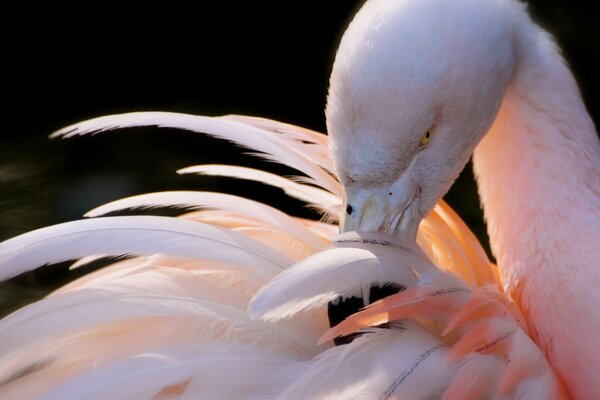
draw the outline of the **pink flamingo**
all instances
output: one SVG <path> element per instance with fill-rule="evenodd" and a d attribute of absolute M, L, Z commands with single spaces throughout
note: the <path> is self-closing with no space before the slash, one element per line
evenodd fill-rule
<path fill-rule="evenodd" d="M 446 191 L 475 148 L 474 167 L 493 249 L 507 294 L 522 306 L 537 342 L 577 398 L 591 398 L 600 391 L 594 372 L 600 367 L 600 350 L 594 333 L 600 326 L 600 314 L 594 310 L 599 298 L 593 288 L 599 277 L 596 267 L 600 254 L 600 189 L 600 146 L 595 128 L 582 103 L 577 86 L 551 38 L 532 23 L 521 5 L 499 0 L 479 5 L 466 1 L 432 11 L 435 1 L 390 3 L 381 1 L 368 4 L 374 11 L 356 19 L 337 56 L 341 66 L 333 70 L 332 87 L 328 109 L 328 127 L 340 179 L 346 190 L 346 200 L 356 212 L 346 218 L 346 229 L 395 231 L 398 224 L 413 235 L 419 220 Z M 476 11 L 478 16 L 461 25 L 452 23 Z M 359 39 L 368 44 L 387 42 L 388 46 L 352 46 Z M 350 75 L 363 77 L 352 80 Z"/>
<path fill-rule="evenodd" d="M 5 279 L 45 263 L 101 254 L 134 254 L 143 256 L 120 262 L 65 286 L 47 298 L 0 321 L 0 394 L 8 398 L 114 398 L 162 398 L 203 396 L 207 398 L 413 398 L 592 398 L 600 389 L 594 374 L 600 365 L 600 349 L 594 339 L 600 320 L 594 309 L 599 222 L 600 144 L 574 81 L 550 38 L 531 22 L 522 5 L 514 1 L 370 0 L 352 22 L 342 41 L 331 78 L 327 115 L 333 160 L 341 185 L 330 175 L 334 165 L 326 153 L 327 138 L 314 132 L 273 121 L 236 116 L 212 118 L 166 113 L 137 113 L 97 118 L 65 129 L 54 135 L 64 137 L 131 126 L 158 125 L 205 132 L 255 149 L 306 174 L 299 182 L 260 171 L 224 166 L 196 166 L 182 171 L 257 180 L 273 185 L 329 214 L 336 215 L 343 195 L 341 230 L 379 233 L 348 233 L 333 239 L 336 247 L 324 250 L 334 235 L 335 225 L 293 218 L 260 203 L 219 193 L 171 192 L 142 195 L 108 204 L 88 213 L 93 217 L 119 209 L 166 205 L 218 209 L 192 212 L 181 219 L 157 217 L 91 218 L 34 231 L 0 244 L 0 277 Z M 491 265 L 469 231 L 440 200 L 474 151 L 474 163 L 498 269 Z M 327 331 L 326 304 L 360 293 L 367 307 Z M 374 302 L 373 288 L 392 283 L 399 292 Z M 343 346 L 332 346 L 329 339 L 361 331 Z"/>

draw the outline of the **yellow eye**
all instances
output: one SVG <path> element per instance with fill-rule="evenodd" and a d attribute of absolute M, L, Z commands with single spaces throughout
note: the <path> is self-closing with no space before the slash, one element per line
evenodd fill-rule
<path fill-rule="evenodd" d="M 419 144 L 420 147 L 422 147 L 426 145 L 430 142 L 432 136 L 433 130 L 433 128 L 430 128 L 425 134 L 422 138 Z"/>

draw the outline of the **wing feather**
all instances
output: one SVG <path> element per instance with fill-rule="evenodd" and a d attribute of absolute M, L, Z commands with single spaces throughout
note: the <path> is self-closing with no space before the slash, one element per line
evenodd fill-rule
<path fill-rule="evenodd" d="M 326 212 L 330 215 L 337 216 L 340 207 L 341 199 L 328 191 L 312 186 L 298 183 L 292 179 L 286 178 L 264 171 L 252 168 L 224 165 L 198 165 L 181 169 L 177 172 L 181 174 L 189 174 L 193 173 L 203 175 L 228 177 L 259 182 L 265 184 L 282 189 L 285 193 L 291 197 L 296 198 L 309 204 L 310 206 Z"/>
<path fill-rule="evenodd" d="M 209 192 L 175 191 L 165 192 L 153 193 L 134 196 L 114 201 L 96 208 L 86 213 L 85 217 L 95 217 L 126 209 L 165 207 L 182 207 L 195 209 L 204 208 L 220 209 L 247 215 L 264 222 L 307 244 L 316 250 L 324 247 L 327 242 L 281 211 L 262 203 L 241 197 L 228 194 Z"/>
<path fill-rule="evenodd" d="M 0 279 L 4 280 L 45 264 L 60 262 L 95 254 L 121 255 L 126 254 L 147 254 L 162 253 L 177 256 L 211 260 L 230 263 L 245 268 L 254 267 L 258 274 L 276 274 L 292 263 L 290 259 L 276 250 L 242 234 L 213 226 L 174 218 L 143 216 L 128 216 L 91 219 L 69 222 L 33 231 L 8 240 L 0 244 Z"/>
<path fill-rule="evenodd" d="M 257 127 L 263 129 L 281 134 L 291 139 L 320 145 L 321 153 L 328 154 L 328 145 L 329 143 L 328 136 L 316 131 L 311 130 L 303 127 L 266 118 L 251 116 L 230 114 L 218 118 L 235 121 Z"/>
<path fill-rule="evenodd" d="M 226 115 L 218 118 L 237 122 L 275 133 L 289 141 L 291 146 L 296 147 L 299 152 L 305 154 L 321 167 L 333 173 L 334 168 L 332 160 L 329 153 L 328 144 L 328 138 L 326 135 L 301 127 L 269 119 L 236 115 Z"/>
<path fill-rule="evenodd" d="M 505 361 L 490 355 L 481 355 L 477 353 L 473 353 L 458 370 L 451 384 L 444 394 L 443 400 L 477 400 L 487 398 L 494 398 L 498 384 L 497 379 Z"/>
<path fill-rule="evenodd" d="M 204 133 L 219 138 L 231 141 L 241 146 L 256 150 L 266 155 L 268 159 L 284 164 L 304 173 L 311 178 L 311 183 L 321 187 L 337 195 L 341 195 L 341 188 L 339 183 L 328 173 L 307 157 L 290 146 L 289 142 L 270 132 L 245 124 L 229 120 L 209 117 L 167 112 L 134 112 L 100 117 L 66 127 L 52 134 L 52 138 L 62 137 L 67 138 L 79 135 L 91 134 L 124 128 L 146 126 L 154 126 L 172 128 Z"/>
<path fill-rule="evenodd" d="M 340 296 L 355 292 L 357 288 L 379 284 L 396 283 L 403 286 L 407 286 L 416 283 L 417 278 L 412 271 L 402 266 L 397 259 L 374 254 L 368 250 L 352 248 L 337 248 L 321 252 L 291 267 L 276 277 L 261 289 L 253 300 L 250 307 L 250 315 L 272 321 L 289 317 L 303 310 L 311 310 L 322 306 Z"/>
<path fill-rule="evenodd" d="M 376 329 L 357 338 L 349 344 L 331 348 L 320 354 L 301 377 L 281 395 L 281 399 L 376 399 L 381 400 L 439 398 L 450 381 L 455 367 L 445 362 L 446 348 L 439 341 L 416 325 L 408 324 L 402 329 L 395 328 L 382 330 Z"/>
<path fill-rule="evenodd" d="M 200 345 L 187 342 L 187 343 L 151 348 L 145 353 L 137 354 L 80 375 L 51 390 L 43 398 L 47 400 L 57 399 L 110 399 L 155 398 L 162 391 L 175 385 L 180 385 L 180 394 L 185 398 L 197 398 L 200 392 L 202 399 L 219 399 L 238 398 L 243 392 L 244 398 L 253 399 L 274 398 L 278 391 L 290 383 L 294 376 L 284 373 L 292 362 L 286 357 L 276 354 L 265 354 L 264 349 L 251 346 L 229 345 Z"/>

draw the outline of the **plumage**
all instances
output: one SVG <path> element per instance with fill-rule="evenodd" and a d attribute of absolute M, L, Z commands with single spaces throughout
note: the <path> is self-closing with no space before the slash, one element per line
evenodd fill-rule
<path fill-rule="evenodd" d="M 363 285 L 367 287 L 378 284 L 382 285 L 391 282 L 404 286 L 415 284 L 417 280 L 410 269 L 398 263 L 397 259 L 389 255 L 376 253 L 358 248 L 338 248 L 321 252 L 295 265 L 277 276 L 259 291 L 250 308 L 250 314 L 254 317 L 261 317 L 267 320 L 275 320 L 293 315 L 301 311 L 306 311 L 320 307 L 337 298 L 354 292 Z"/>
<path fill-rule="evenodd" d="M 414 331 L 410 329 L 394 328 L 388 330 L 375 329 L 371 332 L 367 333 L 345 346 L 338 346 L 321 353 L 299 378 L 279 398 L 294 399 L 314 398 L 325 399 L 350 398 L 381 399 L 426 398 L 439 396 L 444 392 L 444 387 L 451 379 L 452 372 L 444 365 L 445 350 L 435 338 L 424 332 Z"/>
<path fill-rule="evenodd" d="M 113 255 L 132 254 L 152 254 L 159 252 L 177 256 L 228 262 L 232 265 L 258 266 L 257 274 L 276 274 L 291 264 L 291 260 L 285 255 L 246 236 L 212 226 L 189 222 L 184 220 L 150 216 L 136 216 L 134 217 L 112 217 L 75 221 L 40 229 L 6 241 L 0 244 L 0 260 L 2 267 L 0 278 L 7 279 L 40 265 L 76 259 L 87 255 L 100 253 Z M 72 245 L 77 241 L 77 246 Z"/>
<path fill-rule="evenodd" d="M 294 179 L 285 178 L 265 171 L 249 168 L 226 165 L 200 165 L 182 169 L 176 172 L 183 174 L 189 174 L 193 173 L 201 175 L 228 177 L 254 181 L 282 189 L 289 196 L 300 200 L 306 202 L 309 206 L 326 213 L 327 217 L 337 219 L 340 209 L 340 199 L 331 193 L 319 188 L 295 182 Z"/>
<path fill-rule="evenodd" d="M 47 399 L 75 399 L 83 397 L 89 399 L 129 399 L 168 398 L 186 392 L 181 398 L 194 398 L 194 393 L 201 392 L 203 398 L 216 400 L 236 397 L 241 393 L 245 394 L 244 398 L 257 399 L 273 398 L 278 392 L 279 387 L 284 387 L 292 378 L 285 373 L 285 368 L 290 367 L 288 358 L 275 354 L 265 354 L 264 350 L 251 346 L 230 347 L 210 345 L 195 345 L 185 342 L 161 347 L 122 359 L 106 368 L 89 372 L 54 389 L 42 398 Z M 189 370 L 195 370 L 194 375 L 190 377 Z M 258 369 L 265 373 L 255 373 Z M 169 387 L 172 392 L 169 397 Z"/>
<path fill-rule="evenodd" d="M 159 112 L 136 112 L 114 116 L 101 117 L 78 124 L 71 125 L 52 134 L 51 138 L 67 138 L 75 136 L 114 130 L 120 128 L 147 126 L 154 126 L 181 129 L 208 134 L 215 137 L 227 140 L 259 152 L 261 157 L 287 165 L 304 173 L 310 178 L 303 178 L 316 186 L 322 187 L 339 196 L 341 190 L 335 179 L 311 159 L 306 145 L 295 140 L 287 139 L 283 136 L 273 135 L 274 132 L 256 128 L 254 126 L 224 119 L 175 113 Z"/>
<path fill-rule="evenodd" d="M 106 204 L 87 213 L 85 217 L 95 217 L 126 209 L 170 207 L 177 207 L 193 209 L 206 208 L 218 208 L 224 211 L 230 211 L 250 216 L 255 219 L 263 221 L 276 228 L 317 249 L 323 247 L 326 242 L 286 214 L 270 206 L 251 200 L 221 193 L 201 192 L 180 192 L 169 192 L 153 193 L 130 197 Z"/>
<path fill-rule="evenodd" d="M 215 165 L 194 166 L 178 171 L 264 182 L 330 215 L 341 214 L 339 225 L 329 218 L 320 222 L 288 216 L 272 207 L 245 198 L 210 192 L 161 192 L 127 198 L 91 210 L 88 219 L 40 229 L 0 243 L 0 279 L 6 279 L 45 264 L 78 259 L 77 267 L 100 255 L 129 257 L 74 281 L 0 321 L 0 398 L 184 398 L 447 399 L 590 398 L 598 389 L 594 373 L 600 348 L 593 342 L 599 319 L 593 311 L 597 229 L 600 145 L 575 84 L 550 38 L 532 23 L 521 4 L 515 1 L 369 0 L 350 25 L 336 57 L 326 113 L 330 137 L 278 121 L 242 116 L 209 117 L 157 112 L 133 113 L 101 117 L 73 125 L 52 135 L 63 138 L 138 126 L 168 127 L 209 134 L 252 150 L 261 158 L 289 166 L 301 174 L 290 179 L 246 167 Z M 477 177 L 499 267 L 491 263 L 475 237 L 441 198 L 474 150 Z M 143 216 L 95 217 L 115 210 L 166 207 L 194 209 L 176 218 Z M 333 321 L 330 311 L 352 298 L 361 304 L 339 323 Z M 395 289 L 379 298 L 370 294 L 381 286 Z"/>
<path fill-rule="evenodd" d="M 446 284 L 461 284 L 459 297 L 463 299 L 469 288 L 490 285 L 498 295 L 497 274 L 477 243 L 467 251 L 460 248 L 467 243 L 473 245 L 474 238 L 445 204 L 441 203 L 424 222 L 419 241 L 432 259 L 439 258 L 441 268 L 462 279 L 457 281 L 431 263 L 419 247 L 395 237 L 367 233 L 335 236 L 328 225 L 296 219 L 305 228 L 318 227 L 319 234 L 337 247 L 328 250 L 325 240 L 311 252 L 321 251 L 287 269 L 293 262 L 280 260 L 282 273 L 271 265 L 237 257 L 228 250 L 225 257 L 211 257 L 204 247 L 194 248 L 198 253 L 171 250 L 169 243 L 138 250 L 138 241 L 156 241 L 137 235 L 118 244 L 97 239 L 94 227 L 117 230 L 161 226 L 166 217 L 124 217 L 94 218 L 24 235 L 16 242 L 4 242 L 3 247 L 28 254 L 40 244 L 59 250 L 64 243 L 79 243 L 76 251 L 62 254 L 60 260 L 75 258 L 84 254 L 146 254 L 150 256 L 123 261 L 74 282 L 42 301 L 26 308 L 4 320 L 2 334 L 9 349 L 48 347 L 80 331 L 78 343 L 94 343 L 95 330 L 123 324 L 136 333 L 135 322 L 153 318 L 159 330 L 165 319 L 179 318 L 178 326 L 189 326 L 197 339 L 214 343 L 183 368 L 177 359 L 166 363 L 137 354 L 107 357 L 105 367 L 97 374 L 83 371 L 41 386 L 62 396 L 74 391 L 79 394 L 82 387 L 106 382 L 106 386 L 95 386 L 99 393 L 112 396 L 116 391 L 144 398 L 178 386 L 181 398 L 188 396 L 203 359 L 222 343 L 242 343 L 239 334 L 251 329 L 263 336 L 263 350 L 285 347 L 286 384 L 267 387 L 283 398 L 303 398 L 309 385 L 315 397 L 356 396 L 390 398 L 400 398 L 401 394 L 441 395 L 451 382 L 455 367 L 442 360 L 448 358 L 450 341 L 433 338 L 443 330 L 442 322 L 463 326 L 472 320 L 467 317 L 455 320 L 424 310 L 425 314 L 440 319 L 422 326 L 406 321 L 389 331 L 379 330 L 349 344 L 350 348 L 334 347 L 318 357 L 317 340 L 324 332 L 326 302 L 351 294 L 359 287 L 392 282 L 408 287 L 401 295 L 421 286 L 430 291 L 439 277 Z M 147 195 L 121 201 L 100 210 L 98 214 L 127 207 L 194 204 L 208 205 L 216 211 L 197 211 L 183 216 L 185 230 L 177 225 L 169 226 L 165 237 L 191 231 L 192 221 L 208 222 L 239 233 L 230 237 L 232 247 L 254 253 L 260 246 L 254 241 L 240 239 L 239 235 L 254 237 L 258 234 L 267 248 L 277 246 L 282 235 L 264 237 L 262 229 L 274 229 L 293 236 L 289 216 L 279 220 L 267 212 L 267 218 L 260 218 L 254 211 L 232 206 L 239 203 L 231 196 L 204 193 L 173 192 Z M 138 365 L 139 376 L 151 376 L 156 360 L 164 368 L 187 372 L 184 385 L 177 373 L 154 386 L 136 386 L 136 373 L 110 382 L 120 365 Z M 394 371 L 387 379 L 358 381 L 356 377 L 378 364 L 382 371 Z M 521 383 L 530 376 L 508 371 L 509 392 L 522 389 Z M 26 365 L 33 361 L 22 354 L 8 352 L 5 365 Z M 243 369 L 244 359 L 233 347 L 227 347 L 230 361 Z M 52 376 L 54 370 L 43 364 L 53 356 L 35 358 L 42 368 L 34 374 Z M 151 349 L 174 333 L 162 327 L 164 336 L 158 335 L 142 348 Z M 70 345 L 68 340 L 56 350 L 69 364 Z M 52 321 L 64 321 L 70 315 L 86 312 L 88 317 L 52 325 Z M 79 361 L 73 371 L 100 356 L 90 350 L 89 357 Z M 377 317 L 374 323 L 358 323 L 351 331 L 388 321 Z M 436 386 L 423 385 L 421 374 L 436 378 Z M 232 289 L 239 292 L 241 283 L 247 287 L 245 296 L 231 297 Z M 263 375 L 244 370 L 248 378 L 258 382 Z M 434 341 L 421 347 L 415 345 L 427 335 Z M 332 375 L 332 365 L 347 365 L 339 371 L 340 376 Z M 495 366 L 493 378 L 500 380 L 504 369 Z M 395 350 L 408 357 L 387 359 Z M 211 321 L 206 329 L 193 328 L 203 321 Z M 319 385 L 315 384 L 315 376 L 329 377 Z M 7 386 L 7 393 L 19 384 L 17 379 Z M 211 246 L 215 237 L 202 238 Z M 343 328 L 352 322 L 352 318 L 337 327 Z M 265 319 L 253 322 L 248 315 Z M 169 255 L 151 255 L 151 250 Z M 192 258 L 179 261 L 172 256 Z M 112 338 L 115 349 L 122 348 Z M 243 311 L 250 304 L 250 314 Z M 269 398 L 262 391 L 259 398 Z M 545 362 L 542 356 L 535 365 Z M 278 372 L 266 369 L 265 374 Z M 410 317 L 423 316 L 417 312 Z"/>

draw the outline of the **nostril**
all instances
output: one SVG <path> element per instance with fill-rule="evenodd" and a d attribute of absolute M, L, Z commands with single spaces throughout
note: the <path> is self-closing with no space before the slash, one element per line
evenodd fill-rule
<path fill-rule="evenodd" d="M 350 215 L 353 213 L 353 208 L 349 203 L 346 207 L 346 212 L 349 216 Z"/>

